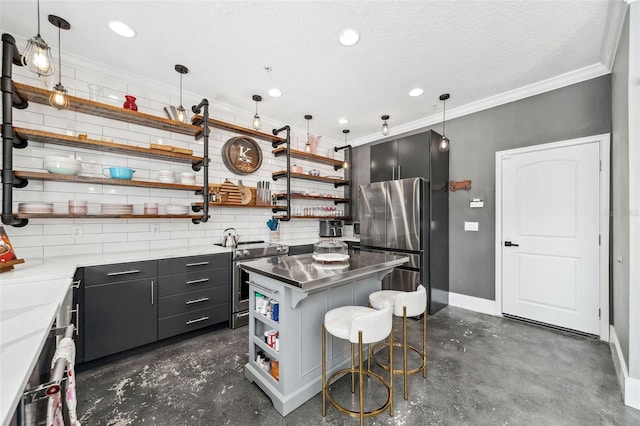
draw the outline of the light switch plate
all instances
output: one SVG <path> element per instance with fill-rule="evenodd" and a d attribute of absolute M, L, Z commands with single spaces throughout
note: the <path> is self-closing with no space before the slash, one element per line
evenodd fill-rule
<path fill-rule="evenodd" d="M 464 230 L 467 231 L 478 231 L 478 222 L 465 222 L 464 225 Z"/>

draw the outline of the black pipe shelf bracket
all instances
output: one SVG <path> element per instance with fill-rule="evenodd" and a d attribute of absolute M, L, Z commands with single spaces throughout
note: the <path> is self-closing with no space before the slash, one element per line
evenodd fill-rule
<path fill-rule="evenodd" d="M 13 197 L 13 187 L 22 188 L 28 184 L 27 180 L 15 178 L 13 168 L 13 148 L 26 148 L 27 141 L 16 137 L 13 126 L 13 108 L 26 108 L 28 103 L 20 98 L 15 92 L 12 77 L 12 65 L 22 66 L 19 52 L 16 46 L 14 37 L 5 33 L 2 37 L 2 67 L 0 82 L 0 88 L 2 95 L 2 169 L 1 173 L 2 187 L 2 209 L 1 218 L 3 224 L 18 227 L 22 227 L 28 225 L 28 219 L 19 219 L 15 218 L 12 211 Z"/>
<path fill-rule="evenodd" d="M 286 131 L 286 138 L 282 141 L 273 141 L 271 146 L 275 149 L 282 144 L 286 144 L 286 170 L 285 174 L 286 180 L 286 209 L 277 209 L 275 206 L 272 210 L 273 214 L 280 212 L 286 212 L 285 216 L 278 216 L 278 219 L 282 221 L 290 221 L 291 219 L 291 163 L 290 131 L 290 125 L 286 125 L 279 129 L 272 129 L 272 135 L 276 136 L 283 131 Z M 277 177 L 272 175 L 272 180 L 277 181 Z"/>
<path fill-rule="evenodd" d="M 192 205 L 191 209 L 196 213 L 202 211 L 202 217 L 192 219 L 192 223 L 197 224 L 208 221 L 209 215 L 209 184 L 208 179 L 209 157 L 209 104 L 208 99 L 204 98 L 198 105 L 193 105 L 191 108 L 194 114 L 200 115 L 203 117 L 194 124 L 198 126 L 202 126 L 202 131 L 197 133 L 195 137 L 196 140 L 203 138 L 203 161 L 192 165 L 192 170 L 197 171 L 204 169 L 203 176 L 203 189 L 200 191 L 196 191 L 196 195 L 202 195 L 203 201 L 202 206 L 196 206 Z"/>

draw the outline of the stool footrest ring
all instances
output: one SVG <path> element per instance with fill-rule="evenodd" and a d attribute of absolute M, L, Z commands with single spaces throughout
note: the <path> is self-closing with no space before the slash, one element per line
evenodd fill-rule
<path fill-rule="evenodd" d="M 360 417 L 360 412 L 351 410 L 348 409 L 333 399 L 329 388 L 334 382 L 337 377 L 347 374 L 354 373 L 359 373 L 359 368 L 348 368 L 339 370 L 332 374 L 327 381 L 326 386 L 327 399 L 339 412 L 354 417 Z M 368 411 L 364 412 L 363 417 L 371 417 L 376 416 L 383 412 L 389 407 L 391 394 L 391 390 L 388 383 L 386 382 L 384 378 L 377 374 L 366 370 L 361 373 L 377 379 L 378 379 L 387 390 L 387 398 L 385 403 L 381 407 Z"/>
<path fill-rule="evenodd" d="M 387 371 L 389 370 L 389 365 L 382 362 L 376 357 L 378 351 L 384 348 L 388 348 L 388 342 L 377 343 L 373 348 L 371 356 L 376 364 L 380 367 Z M 421 365 L 419 367 L 409 370 L 407 370 L 407 374 L 414 374 L 423 371 L 426 367 L 423 357 L 423 352 L 411 345 L 407 345 L 407 348 L 413 350 L 416 354 L 420 356 L 421 361 Z M 394 369 L 393 372 L 395 374 L 404 374 L 404 369 Z M 402 348 L 402 342 L 394 342 L 392 346 Z"/>

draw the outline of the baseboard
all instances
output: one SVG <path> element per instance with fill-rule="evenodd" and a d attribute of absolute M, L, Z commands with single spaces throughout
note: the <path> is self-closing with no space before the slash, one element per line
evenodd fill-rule
<path fill-rule="evenodd" d="M 501 312 L 496 305 L 496 301 L 460 294 L 449 292 L 449 303 L 450 305 L 466 309 L 473 311 L 496 316 L 501 316 Z"/>
<path fill-rule="evenodd" d="M 640 409 L 640 380 L 629 377 L 627 365 L 626 365 L 615 330 L 614 326 L 610 326 L 610 348 L 621 391 L 625 405 L 638 409 Z"/>

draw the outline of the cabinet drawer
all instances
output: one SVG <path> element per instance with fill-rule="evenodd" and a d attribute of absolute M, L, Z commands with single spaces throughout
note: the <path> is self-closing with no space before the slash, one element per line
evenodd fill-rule
<path fill-rule="evenodd" d="M 159 298 L 159 309 L 158 314 L 159 318 L 163 318 L 207 308 L 211 307 L 215 305 L 226 304 L 229 298 L 229 292 L 227 287 L 213 287 L 197 291 L 169 296 Z"/>
<path fill-rule="evenodd" d="M 229 317 L 229 309 L 228 304 L 217 305 L 212 307 L 161 319 L 158 322 L 158 338 L 162 339 L 222 322 L 228 321 Z"/>
<path fill-rule="evenodd" d="M 85 287 L 115 282 L 143 279 L 157 276 L 157 261 L 153 260 L 154 261 L 135 262 L 114 264 L 97 266 L 93 266 L 85 268 Z"/>
<path fill-rule="evenodd" d="M 230 253 L 221 253 L 223 254 L 209 255 L 193 256 L 169 259 L 158 260 L 158 275 L 166 275 L 184 273 L 221 267 L 229 266 L 231 262 Z"/>
<path fill-rule="evenodd" d="M 158 293 L 160 297 L 174 295 L 203 289 L 212 287 L 221 286 L 228 288 L 230 274 L 228 266 L 226 267 L 180 274 L 163 276 L 158 277 Z"/>

